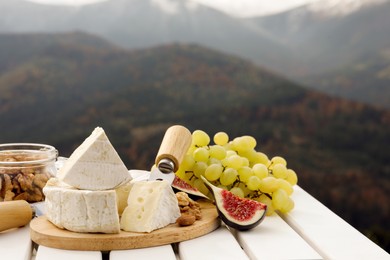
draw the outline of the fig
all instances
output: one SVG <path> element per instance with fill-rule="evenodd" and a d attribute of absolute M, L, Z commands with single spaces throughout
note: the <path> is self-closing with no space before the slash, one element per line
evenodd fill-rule
<path fill-rule="evenodd" d="M 201 175 L 203 181 L 213 194 L 215 199 L 215 202 L 219 216 L 226 225 L 232 228 L 242 231 L 251 229 L 255 227 L 260 224 L 266 215 L 267 205 L 257 201 L 249 199 L 239 197 L 235 195 L 229 191 L 215 186 L 209 182 Z"/>
<path fill-rule="evenodd" d="M 186 182 L 177 176 L 175 174 L 175 177 L 171 185 L 174 189 L 185 192 L 189 195 L 195 196 L 196 197 L 200 197 L 204 198 L 209 199 L 209 198 L 197 189 Z"/>

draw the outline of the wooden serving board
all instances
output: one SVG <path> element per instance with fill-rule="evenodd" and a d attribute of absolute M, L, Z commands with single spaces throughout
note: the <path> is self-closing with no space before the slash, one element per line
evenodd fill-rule
<path fill-rule="evenodd" d="M 83 233 L 79 233 L 61 229 L 58 228 L 50 222 L 43 216 L 33 219 L 30 223 L 30 233 L 32 241 L 40 245 L 62 249 L 92 251 L 104 251 L 130 249 L 150 247 L 174 243 L 191 239 L 204 235 L 213 231 L 220 226 L 220 222 L 216 208 L 212 203 L 205 201 L 198 201 L 201 206 L 202 219 L 196 221 L 193 225 L 181 227 L 176 224 L 172 224 L 160 229 L 147 233 L 126 232 L 121 230 L 119 234 Z"/>

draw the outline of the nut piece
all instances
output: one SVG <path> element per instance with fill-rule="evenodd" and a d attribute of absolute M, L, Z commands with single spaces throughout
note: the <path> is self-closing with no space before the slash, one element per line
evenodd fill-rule
<path fill-rule="evenodd" d="M 201 211 L 200 204 L 190 198 L 187 193 L 183 192 L 177 192 L 176 195 L 181 214 L 181 217 L 178 218 L 177 223 L 181 226 L 186 226 L 191 225 L 197 220 L 201 219 L 202 216 Z M 194 221 L 191 220 L 194 219 Z"/>
<path fill-rule="evenodd" d="M 191 225 L 196 222 L 196 217 L 193 215 L 187 214 L 183 214 L 175 221 L 177 222 L 179 226 L 187 226 Z"/>

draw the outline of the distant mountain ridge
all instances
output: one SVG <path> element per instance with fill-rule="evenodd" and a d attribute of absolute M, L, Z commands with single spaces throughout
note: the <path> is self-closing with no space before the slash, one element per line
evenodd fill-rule
<path fill-rule="evenodd" d="M 371 54 L 377 57 L 390 48 L 390 0 L 384 0 L 325 0 L 270 16 L 242 19 L 231 17 L 213 8 L 183 0 L 170 0 L 168 6 L 164 6 L 153 0 L 111 0 L 79 7 L 42 5 L 20 0 L 2 0 L 0 4 L 0 32 L 54 32 L 85 31 L 105 38 L 121 47 L 136 49 L 172 43 L 195 43 L 247 59 L 278 74 L 283 75 L 300 83 L 327 93 L 339 95 L 345 98 L 354 99 L 381 107 L 389 108 L 390 98 L 388 91 L 378 93 L 372 86 L 376 81 L 360 84 L 355 88 L 352 84 L 349 90 L 334 90 L 343 86 L 330 85 L 326 82 L 337 82 L 336 78 L 346 70 L 353 72 L 354 63 L 360 58 Z M 386 69 L 381 63 L 371 67 L 372 71 L 366 71 L 370 78 Z M 390 84 L 385 77 L 381 84 Z M 316 79 L 321 82 L 316 85 Z"/>
<path fill-rule="evenodd" d="M 0 3 L 0 32 L 59 32 L 79 30 L 95 34 L 108 39 L 112 42 L 126 48 L 145 48 L 170 43 L 195 43 L 253 60 L 261 60 L 270 67 L 280 58 L 287 59 L 291 56 L 289 50 L 264 34 L 259 29 L 246 26 L 236 19 L 214 9 L 198 4 L 195 8 L 191 6 L 190 1 L 174 0 L 175 12 L 170 13 L 163 9 L 152 0 L 111 0 L 79 7 L 50 6 L 31 3 L 23 0 L 6 0 Z"/>

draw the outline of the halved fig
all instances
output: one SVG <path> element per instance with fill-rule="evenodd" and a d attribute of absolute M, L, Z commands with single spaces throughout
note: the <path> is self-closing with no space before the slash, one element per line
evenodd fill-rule
<path fill-rule="evenodd" d="M 176 189 L 180 191 L 186 192 L 187 194 L 199 197 L 203 197 L 204 198 L 209 199 L 209 198 L 197 189 L 186 182 L 180 178 L 176 175 L 171 185 L 174 189 Z"/>
<path fill-rule="evenodd" d="M 215 186 L 209 182 L 202 176 L 201 176 L 206 185 L 210 188 L 210 191 L 214 194 L 216 206 L 220 217 L 224 223 L 228 226 L 241 231 L 248 230 L 253 228 L 260 224 L 266 215 L 267 205 L 260 202 L 249 199 L 239 197 L 228 191 Z"/>

